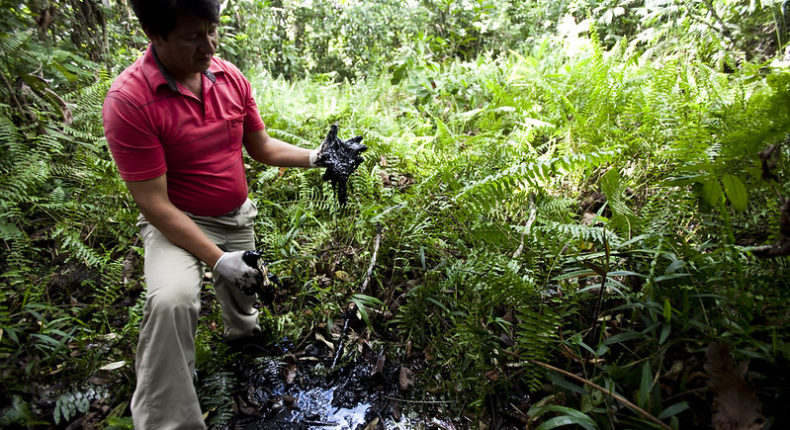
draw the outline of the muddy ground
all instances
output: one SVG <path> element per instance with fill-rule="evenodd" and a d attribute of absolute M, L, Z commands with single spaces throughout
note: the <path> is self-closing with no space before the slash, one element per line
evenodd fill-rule
<path fill-rule="evenodd" d="M 287 429 L 307 430 L 312 429 L 390 430 L 395 429 L 454 429 L 479 428 L 507 430 L 524 428 L 524 423 L 511 413 L 493 413 L 490 424 L 481 428 L 469 418 L 452 412 L 449 403 L 414 387 L 415 376 L 421 367 L 421 357 L 400 360 L 372 347 L 365 341 L 348 341 L 355 336 L 351 330 L 343 338 L 347 345 L 340 359 L 337 353 L 338 340 L 330 342 L 320 335 L 312 335 L 308 341 L 299 346 L 283 341 L 256 351 L 243 351 L 231 366 L 233 393 L 233 416 L 228 423 L 217 427 L 224 429 L 264 430 Z M 518 405 L 528 409 L 529 396 L 523 392 L 494 400 L 493 404 Z"/>

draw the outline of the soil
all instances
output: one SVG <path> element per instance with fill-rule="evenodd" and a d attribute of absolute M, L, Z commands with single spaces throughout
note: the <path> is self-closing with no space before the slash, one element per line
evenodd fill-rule
<path fill-rule="evenodd" d="M 222 430 L 317 430 L 321 429 L 344 430 L 393 430 L 422 429 L 450 430 L 478 428 L 474 418 L 462 416 L 449 410 L 450 404 L 434 397 L 417 389 L 415 383 L 424 363 L 420 355 L 399 356 L 384 342 L 374 342 L 361 338 L 358 333 L 365 325 L 353 317 L 348 331 L 339 329 L 349 321 L 335 321 L 332 338 L 315 332 L 295 346 L 287 340 L 261 348 L 244 349 L 233 362 L 234 407 L 235 415 Z M 531 399 L 524 386 L 507 393 L 497 393 L 489 398 L 490 408 L 481 419 L 490 423 L 489 430 L 512 430 L 525 428 L 525 416 L 519 412 L 528 410 Z"/>

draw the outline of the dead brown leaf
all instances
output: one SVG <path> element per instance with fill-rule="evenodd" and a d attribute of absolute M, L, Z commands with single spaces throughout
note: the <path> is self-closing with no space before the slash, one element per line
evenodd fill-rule
<path fill-rule="evenodd" d="M 367 424 L 364 430 L 371 430 L 375 429 L 378 425 L 380 420 L 378 419 L 380 418 L 374 418 L 371 422 Z"/>
<path fill-rule="evenodd" d="M 376 363 L 371 371 L 370 376 L 372 377 L 383 372 L 385 363 L 385 357 L 382 353 L 378 358 Z"/>
<path fill-rule="evenodd" d="M 487 379 L 494 382 L 498 381 L 500 377 L 500 373 L 499 369 L 493 369 L 486 372 L 485 375 Z"/>
<path fill-rule="evenodd" d="M 713 343 L 708 346 L 706 353 L 706 361 L 704 368 L 708 376 L 708 386 L 714 395 L 712 424 L 715 430 L 757 430 L 762 429 L 765 421 L 762 412 L 762 406 L 753 389 L 745 380 L 746 373 L 748 369 L 748 362 L 743 362 L 737 365 L 732 358 L 730 345 Z"/>
<path fill-rule="evenodd" d="M 399 385 L 401 390 L 406 390 L 411 387 L 414 383 L 413 376 L 414 378 L 414 372 L 410 369 L 404 366 L 400 367 L 399 381 Z"/>
<path fill-rule="evenodd" d="M 296 363 L 287 363 L 285 369 L 285 373 L 284 382 L 287 384 L 292 384 L 295 379 L 297 372 L 297 368 Z"/>

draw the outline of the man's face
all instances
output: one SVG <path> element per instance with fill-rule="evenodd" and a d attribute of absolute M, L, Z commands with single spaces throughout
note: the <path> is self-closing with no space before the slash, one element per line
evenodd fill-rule
<path fill-rule="evenodd" d="M 170 74 L 176 79 L 182 79 L 191 74 L 204 72 L 208 68 L 217 49 L 218 39 L 217 24 L 194 16 L 180 16 L 177 20 L 175 27 L 168 35 L 166 40 L 154 34 L 151 39 L 156 49 L 157 56 Z"/>

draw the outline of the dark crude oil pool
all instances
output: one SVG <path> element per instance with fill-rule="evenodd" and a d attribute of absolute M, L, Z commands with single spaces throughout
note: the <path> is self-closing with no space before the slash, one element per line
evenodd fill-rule
<path fill-rule="evenodd" d="M 306 346 L 302 351 L 277 356 L 269 355 L 242 358 L 237 369 L 239 392 L 237 396 L 238 414 L 226 429 L 265 430 L 293 429 L 298 430 L 361 430 L 456 429 L 450 420 L 435 418 L 442 413 L 434 413 L 428 419 L 420 417 L 421 413 L 410 411 L 399 401 L 403 394 L 397 381 L 401 365 L 387 360 L 383 355 L 367 350 L 352 361 L 332 368 L 332 351 L 323 344 L 318 342 Z"/>

